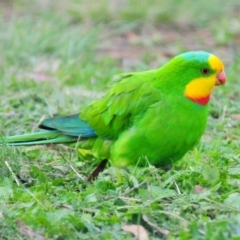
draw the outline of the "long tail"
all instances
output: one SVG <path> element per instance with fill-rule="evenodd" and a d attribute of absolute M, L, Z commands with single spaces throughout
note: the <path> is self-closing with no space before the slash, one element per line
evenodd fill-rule
<path fill-rule="evenodd" d="M 21 146 L 47 144 L 57 144 L 64 143 L 77 142 L 80 138 L 84 138 L 95 137 L 96 135 L 91 127 L 84 121 L 79 118 L 79 114 L 72 115 L 63 117 L 56 117 L 44 120 L 39 127 L 45 131 L 13 136 L 9 136 L 2 139 L 2 141 L 0 137 L 0 145 Z"/>
<path fill-rule="evenodd" d="M 79 139 L 78 138 L 73 136 L 69 136 L 63 135 L 60 131 L 56 130 L 52 130 L 48 131 L 45 131 L 20 135 L 11 136 L 4 138 L 0 141 L 0 147 L 1 145 L 18 146 L 28 146 L 32 145 L 49 144 L 57 144 L 64 143 L 75 142 Z"/>

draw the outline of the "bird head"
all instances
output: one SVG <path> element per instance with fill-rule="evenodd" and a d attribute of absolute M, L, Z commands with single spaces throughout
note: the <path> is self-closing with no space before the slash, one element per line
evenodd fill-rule
<path fill-rule="evenodd" d="M 184 95 L 189 99 L 193 101 L 202 105 L 207 104 L 210 98 L 210 95 L 214 87 L 225 84 L 226 80 L 226 75 L 224 71 L 224 66 L 222 62 L 219 58 L 212 54 L 206 52 L 200 51 L 194 52 L 188 52 L 177 56 L 177 58 L 182 58 L 183 60 L 182 64 L 186 70 L 186 73 L 184 79 L 185 83 Z"/>

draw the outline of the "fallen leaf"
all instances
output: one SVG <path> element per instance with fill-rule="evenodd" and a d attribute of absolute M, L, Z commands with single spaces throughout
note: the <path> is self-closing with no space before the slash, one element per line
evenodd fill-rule
<path fill-rule="evenodd" d="M 238 98 L 237 94 L 228 94 L 227 97 L 234 100 L 237 99 L 238 99 Z"/>
<path fill-rule="evenodd" d="M 195 185 L 194 189 L 194 193 L 197 194 L 198 194 L 206 190 L 205 188 L 199 185 Z"/>
<path fill-rule="evenodd" d="M 231 117 L 236 120 L 239 121 L 240 121 L 240 114 L 232 114 Z"/>
<path fill-rule="evenodd" d="M 28 77 L 32 79 L 36 82 L 48 81 L 52 81 L 55 79 L 49 75 L 45 73 L 36 72 L 33 72 L 25 74 L 27 78 Z"/>
<path fill-rule="evenodd" d="M 26 237 L 31 240 L 46 240 L 46 239 L 43 235 L 36 232 L 31 228 L 24 223 L 23 221 L 19 220 L 17 220 L 16 223 L 17 224 L 19 228 L 18 227 L 18 231 L 21 235 Z"/>
<path fill-rule="evenodd" d="M 138 240 L 147 240 L 149 239 L 148 234 L 144 227 L 143 227 L 140 225 L 126 225 L 121 228 L 124 230 L 124 231 L 132 233 L 133 235 L 137 237 Z"/>
<path fill-rule="evenodd" d="M 44 72 L 37 72 L 36 71 L 32 72 L 22 73 L 18 74 L 18 79 L 20 80 L 31 79 L 36 82 L 51 81 L 55 81 L 56 83 L 56 79 L 52 76 Z"/>
<path fill-rule="evenodd" d="M 203 137 L 205 141 L 209 142 L 211 140 L 211 136 L 206 134 L 203 136 Z"/>

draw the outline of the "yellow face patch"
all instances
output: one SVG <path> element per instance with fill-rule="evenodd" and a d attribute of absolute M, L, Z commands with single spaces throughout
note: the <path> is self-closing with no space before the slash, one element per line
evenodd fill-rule
<path fill-rule="evenodd" d="M 200 98 L 208 96 L 212 91 L 215 85 L 216 79 L 215 75 L 204 78 L 199 78 L 195 79 L 188 84 L 185 89 L 185 96 L 192 98 Z"/>
<path fill-rule="evenodd" d="M 209 60 L 209 64 L 211 68 L 211 69 L 215 71 L 212 75 L 204 77 L 197 78 L 193 80 L 188 84 L 187 85 L 185 89 L 185 96 L 191 98 L 196 99 L 205 97 L 210 95 L 213 89 L 216 84 L 216 74 L 221 71 L 224 70 L 224 66 L 220 59 L 218 58 L 214 55 L 210 55 Z"/>

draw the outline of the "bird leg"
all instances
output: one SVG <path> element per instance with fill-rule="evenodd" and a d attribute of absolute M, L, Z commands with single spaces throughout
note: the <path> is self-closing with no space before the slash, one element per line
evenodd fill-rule
<path fill-rule="evenodd" d="M 92 183 L 105 168 L 108 161 L 109 160 L 105 159 L 101 161 L 93 172 L 88 176 L 87 181 Z"/>

